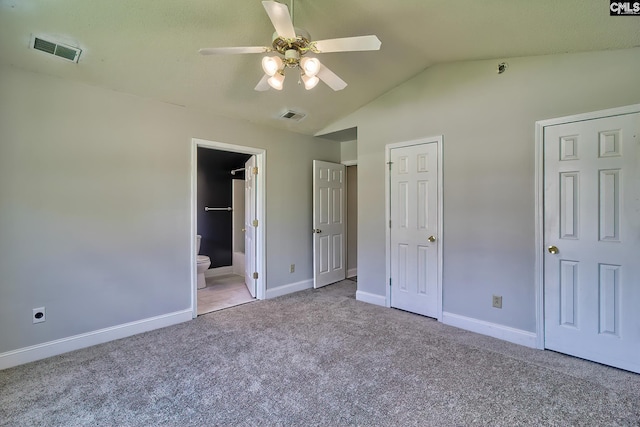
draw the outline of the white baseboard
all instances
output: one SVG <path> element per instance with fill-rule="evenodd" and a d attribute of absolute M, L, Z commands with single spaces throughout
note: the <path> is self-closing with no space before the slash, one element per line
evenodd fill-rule
<path fill-rule="evenodd" d="M 347 278 L 349 278 L 357 276 L 357 268 L 352 268 L 354 269 L 348 269 L 346 275 Z"/>
<path fill-rule="evenodd" d="M 204 273 L 205 277 L 213 277 L 225 275 L 234 274 L 233 270 L 233 266 L 226 266 L 222 267 L 214 268 L 209 269 Z"/>
<path fill-rule="evenodd" d="M 274 288 L 266 290 L 266 299 L 273 298 L 291 293 L 313 288 L 313 280 L 311 279 L 298 282 L 284 285 Z"/>
<path fill-rule="evenodd" d="M 374 294 L 358 290 L 356 293 L 356 300 L 376 305 L 386 307 L 386 297 L 381 295 Z"/>
<path fill-rule="evenodd" d="M 11 351 L 0 354 L 0 370 L 42 359 L 87 347 L 157 329 L 191 320 L 193 312 L 190 307 L 189 309 L 128 323 L 81 334 Z"/>
<path fill-rule="evenodd" d="M 489 336 L 532 348 L 537 348 L 537 334 L 532 332 L 517 329 L 502 325 L 463 316 L 451 313 L 443 312 L 442 321 L 445 324 Z"/>

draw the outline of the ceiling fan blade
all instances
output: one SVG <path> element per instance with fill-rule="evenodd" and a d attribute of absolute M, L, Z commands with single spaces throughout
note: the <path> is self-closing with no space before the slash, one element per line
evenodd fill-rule
<path fill-rule="evenodd" d="M 199 49 L 199 53 L 203 55 L 226 54 L 243 54 L 260 53 L 264 53 L 270 51 L 270 49 L 266 47 L 252 46 L 254 47 L 232 47 L 210 48 L 205 48 Z"/>
<path fill-rule="evenodd" d="M 347 85 L 347 83 L 325 66 L 321 64 L 319 72 L 318 71 L 317 77 L 335 91 L 343 90 Z"/>
<path fill-rule="evenodd" d="M 296 36 L 292 21 L 287 6 L 283 4 L 272 1 L 261 1 L 278 35 L 283 38 L 288 39 L 295 39 Z"/>
<path fill-rule="evenodd" d="M 270 86 L 269 87 L 268 80 L 269 76 L 265 74 L 255 87 L 254 89 L 257 91 L 265 91 L 269 90 Z"/>
<path fill-rule="evenodd" d="M 367 36 L 363 36 L 332 39 L 322 40 L 314 42 L 315 47 L 319 53 L 354 51 L 358 51 L 379 50 L 382 42 L 374 35 L 369 35 Z"/>

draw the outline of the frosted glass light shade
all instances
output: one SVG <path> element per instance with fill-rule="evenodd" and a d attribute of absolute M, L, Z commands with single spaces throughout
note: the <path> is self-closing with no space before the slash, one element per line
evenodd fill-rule
<path fill-rule="evenodd" d="M 312 76 L 304 75 L 302 76 L 302 80 L 304 83 L 306 91 L 307 90 L 309 90 L 313 88 L 318 84 L 319 80 L 320 79 L 316 76 Z"/>
<path fill-rule="evenodd" d="M 312 77 L 316 75 L 319 71 L 320 67 L 320 61 L 316 58 L 303 58 L 300 63 L 301 66 L 304 72 L 307 76 Z"/>
<path fill-rule="evenodd" d="M 279 57 L 275 56 L 265 56 L 262 60 L 262 66 L 263 70 L 266 74 L 270 76 L 274 76 L 282 67 L 283 63 Z"/>
<path fill-rule="evenodd" d="M 267 80 L 268 84 L 273 88 L 277 90 L 282 90 L 285 77 L 283 74 L 277 73 L 271 77 Z"/>

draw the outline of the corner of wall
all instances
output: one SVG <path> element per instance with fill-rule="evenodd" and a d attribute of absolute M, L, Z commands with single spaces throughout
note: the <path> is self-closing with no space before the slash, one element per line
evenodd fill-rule
<path fill-rule="evenodd" d="M 356 293 L 356 300 L 371 304 L 380 306 L 387 307 L 387 301 L 385 296 L 375 294 L 359 290 Z"/>
<path fill-rule="evenodd" d="M 340 147 L 341 157 L 340 159 L 342 164 L 344 164 L 348 166 L 357 164 L 357 140 L 352 140 L 350 141 L 346 141 L 340 142 Z"/>

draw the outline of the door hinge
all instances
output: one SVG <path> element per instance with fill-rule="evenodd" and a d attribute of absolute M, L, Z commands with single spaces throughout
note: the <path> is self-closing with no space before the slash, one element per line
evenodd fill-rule
<path fill-rule="evenodd" d="M 258 167 L 253 167 L 252 170 L 253 175 L 257 175 L 258 173 Z"/>
<path fill-rule="evenodd" d="M 390 219 L 389 222 L 389 228 L 392 228 L 392 223 Z"/>
<path fill-rule="evenodd" d="M 390 277 L 389 281 L 389 285 L 391 288 L 392 284 L 392 280 Z"/>
<path fill-rule="evenodd" d="M 258 272 L 254 272 L 252 277 L 254 278 L 252 279 L 258 279 L 259 275 Z"/>
<path fill-rule="evenodd" d="M 393 162 L 387 162 L 389 170 L 390 171 L 392 170 L 392 166 Z"/>
<path fill-rule="evenodd" d="M 258 220 L 256 219 L 252 221 L 252 224 L 254 227 L 258 227 Z"/>

